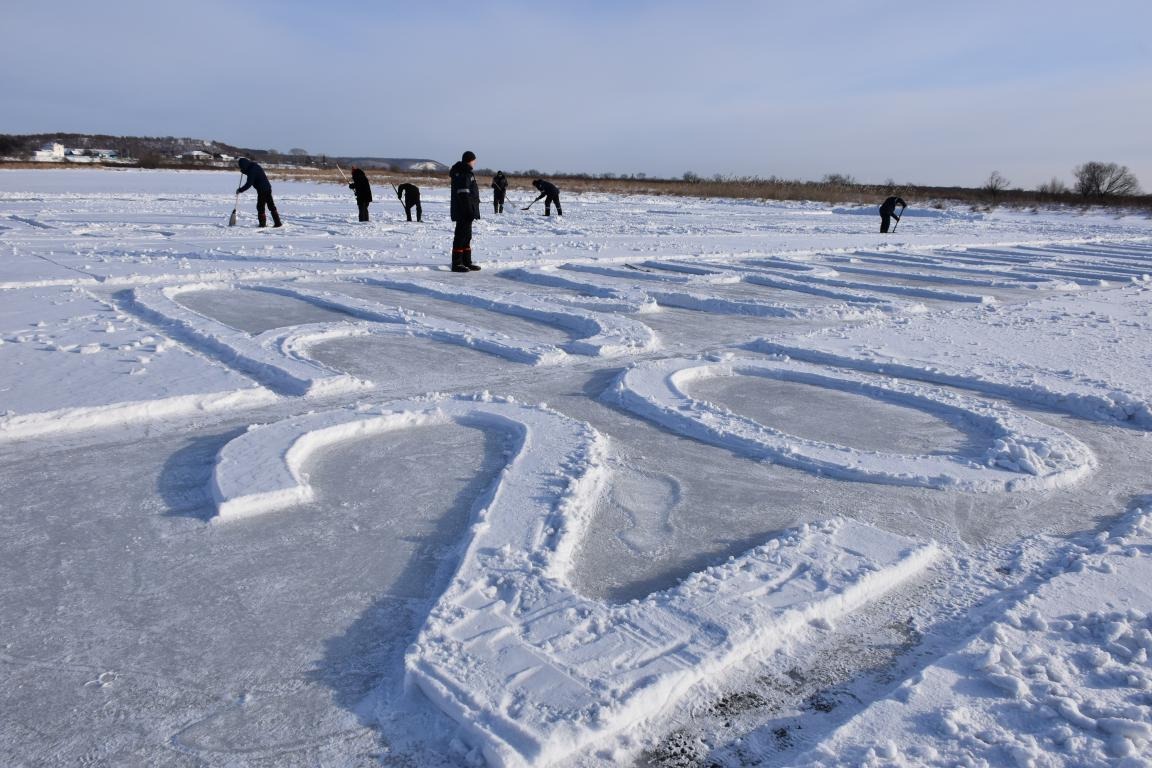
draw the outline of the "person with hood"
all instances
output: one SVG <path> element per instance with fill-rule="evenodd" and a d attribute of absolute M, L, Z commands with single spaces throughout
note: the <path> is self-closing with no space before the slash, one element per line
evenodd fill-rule
<path fill-rule="evenodd" d="M 251 187 L 255 187 L 257 194 L 258 227 L 267 227 L 266 209 L 270 212 L 274 223 L 273 227 L 281 227 L 282 223 L 272 196 L 271 186 L 266 174 L 260 165 L 246 158 L 238 158 L 238 166 L 248 181 L 235 192 L 241 194 Z"/>
<path fill-rule="evenodd" d="M 359 213 L 359 222 L 369 222 L 369 217 L 368 206 L 373 200 L 371 188 L 369 181 L 364 171 L 356 166 L 352 166 L 351 173 L 351 183 L 347 186 L 354 191 Z"/>
<path fill-rule="evenodd" d="M 889 196 L 879 208 L 881 219 L 880 233 L 889 233 L 890 219 L 895 216 L 897 223 L 902 216 L 894 214 L 896 207 L 900 205 L 902 215 L 907 206 L 904 200 L 897 196 Z"/>
<path fill-rule="evenodd" d="M 409 183 L 403 183 L 396 188 L 396 192 L 397 196 L 401 201 L 405 209 L 407 221 L 412 222 L 412 209 L 415 208 L 416 212 L 416 220 L 418 223 L 422 222 L 422 208 L 420 200 L 420 190 L 416 185 Z"/>
<path fill-rule="evenodd" d="M 550 215 L 550 208 L 554 203 L 558 215 L 563 216 L 559 198 L 559 190 L 555 185 L 547 181 L 540 179 L 536 179 L 532 183 L 535 188 L 541 193 L 532 203 L 545 198 L 545 216 Z"/>
<path fill-rule="evenodd" d="M 470 151 L 465 151 L 460 161 L 454 164 L 450 170 L 451 186 L 450 215 L 455 224 L 455 229 L 452 250 L 452 260 L 451 271 L 456 272 L 464 272 L 480 270 L 479 266 L 473 264 L 471 258 L 471 242 L 473 221 L 480 218 L 480 198 L 477 184 L 473 171 L 477 155 Z"/>
<path fill-rule="evenodd" d="M 502 213 L 504 205 L 508 183 L 507 179 L 503 171 L 498 171 L 492 181 L 494 213 Z"/>

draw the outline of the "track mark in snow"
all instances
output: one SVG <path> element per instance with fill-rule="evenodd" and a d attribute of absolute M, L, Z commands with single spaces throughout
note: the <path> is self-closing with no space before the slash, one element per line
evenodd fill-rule
<path fill-rule="evenodd" d="M 610 605 L 578 595 L 568 578 L 572 559 L 602 493 L 610 482 L 605 439 L 591 427 L 551 411 L 488 398 L 435 398 L 315 413 L 256 428 L 229 443 L 219 454 L 212 484 L 221 523 L 292 506 L 310 498 L 311 489 L 301 469 L 310 453 L 333 442 L 446 421 L 508 431 L 518 442 L 496 486 L 474 504 L 474 522 L 456 573 L 405 659 L 408 678 L 459 723 L 493 766 L 547 765 L 657 715 L 691 687 L 753 653 L 770 651 L 817 619 L 826 622 L 861 605 L 923 570 L 938 550 L 855 522 L 837 520 L 789 531 L 738 558 L 690 576 L 677 587 L 625 605 Z"/>
<path fill-rule="evenodd" d="M 40 229 L 55 229 L 55 227 L 38 221 L 29 217 L 20 216 L 15 214 L 9 214 L 8 219 L 26 224 L 32 227 Z"/>

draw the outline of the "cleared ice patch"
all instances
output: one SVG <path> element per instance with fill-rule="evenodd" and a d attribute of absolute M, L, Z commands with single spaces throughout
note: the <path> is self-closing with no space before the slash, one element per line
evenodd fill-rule
<path fill-rule="evenodd" d="M 890 484 L 986 491 L 1061 487 L 1078 481 L 1091 471 L 1096 461 L 1089 449 L 1071 436 L 993 403 L 962 396 L 935 387 L 867 377 L 791 361 L 728 360 L 722 363 L 675 359 L 641 363 L 620 375 L 602 398 L 675 431 L 749 455 L 804 470 L 840 478 Z M 909 407 L 948 414 L 971 426 L 971 431 L 986 439 L 986 448 L 976 457 L 949 455 L 908 455 L 871 451 L 790 435 L 686 394 L 685 387 L 700 379 L 738 375 L 761 376 L 846 391 Z"/>
<path fill-rule="evenodd" d="M 241 287 L 210 290 L 184 291 L 174 296 L 177 302 L 200 314 L 242 331 L 255 335 L 271 330 L 300 325 L 351 319 L 346 313 L 333 308 L 320 306 L 297 298 L 258 288 Z"/>
<path fill-rule="evenodd" d="M 944 413 L 912 408 L 837 389 L 760 376 L 726 376 L 696 380 L 686 387 L 687 393 L 696 400 L 707 401 L 743 415 L 782 432 L 822 442 L 850 445 L 857 449 L 902 454 L 963 455 L 974 458 L 984 446 L 964 429 L 964 424 L 947 421 Z"/>

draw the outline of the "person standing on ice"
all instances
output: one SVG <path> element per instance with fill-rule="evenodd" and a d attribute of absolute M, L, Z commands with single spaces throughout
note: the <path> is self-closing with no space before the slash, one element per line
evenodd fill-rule
<path fill-rule="evenodd" d="M 356 166 L 352 166 L 351 173 L 351 182 L 348 187 L 354 191 L 359 213 L 359 222 L 369 222 L 369 217 L 368 206 L 373 200 L 371 188 L 369 181 L 364 171 Z"/>
<path fill-rule="evenodd" d="M 904 200 L 897 196 L 889 196 L 879 208 L 881 219 L 880 233 L 888 233 L 891 219 L 893 216 L 899 223 L 900 215 L 895 215 L 895 210 L 897 206 L 901 207 L 901 216 L 907 205 Z"/>
<path fill-rule="evenodd" d="M 503 208 L 505 200 L 508 183 L 507 179 L 503 171 L 498 171 L 492 181 L 494 213 L 498 214 L 503 212 Z"/>
<path fill-rule="evenodd" d="M 550 207 L 554 204 L 559 216 L 563 216 L 559 196 L 559 190 L 555 185 L 547 181 L 540 179 L 536 179 L 532 183 L 535 188 L 541 193 L 536 199 L 532 201 L 534 203 L 542 198 L 545 199 L 545 216 L 550 216 Z"/>
<path fill-rule="evenodd" d="M 460 161 L 453 165 L 450 171 L 451 185 L 450 215 L 455 224 L 455 229 L 452 250 L 452 262 L 451 271 L 456 272 L 465 272 L 479 270 L 479 266 L 473 264 L 471 258 L 471 242 L 473 221 L 480 218 L 480 198 L 477 184 L 473 171 L 477 155 L 470 151 L 465 151 Z"/>
<path fill-rule="evenodd" d="M 418 223 L 422 222 L 422 208 L 420 200 L 420 190 L 416 185 L 409 183 L 400 184 L 396 189 L 397 196 L 401 201 L 405 209 L 407 221 L 412 222 L 412 209 L 415 208 L 416 212 L 416 220 Z"/>
<path fill-rule="evenodd" d="M 270 212 L 274 223 L 274 227 L 281 227 L 282 223 L 273 199 L 271 186 L 266 174 L 260 165 L 246 158 L 238 158 L 238 166 L 248 181 L 236 190 L 237 196 L 251 187 L 255 187 L 257 194 L 258 227 L 267 227 L 266 209 Z"/>

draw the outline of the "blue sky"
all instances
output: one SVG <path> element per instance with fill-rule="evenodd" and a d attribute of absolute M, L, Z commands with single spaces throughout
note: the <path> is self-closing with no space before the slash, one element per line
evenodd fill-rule
<path fill-rule="evenodd" d="M 6 43 L 0 50 L 0 133 L 59 131 L 191 136 L 284 151 L 298 147 L 325 154 L 429 157 L 450 163 L 466 148 L 477 152 L 480 166 L 517 170 L 606 172 L 677 176 L 685 172 L 818 178 L 828 173 L 848 173 L 863 181 L 977 185 L 995 169 L 1026 189 L 1055 176 L 1070 182 L 1073 166 L 1091 159 L 1126 164 L 1152 191 L 1152 4 L 1146 0 L 967 2 L 624 2 L 306 2 L 84 3 L 69 1 L 5 9 Z"/>

